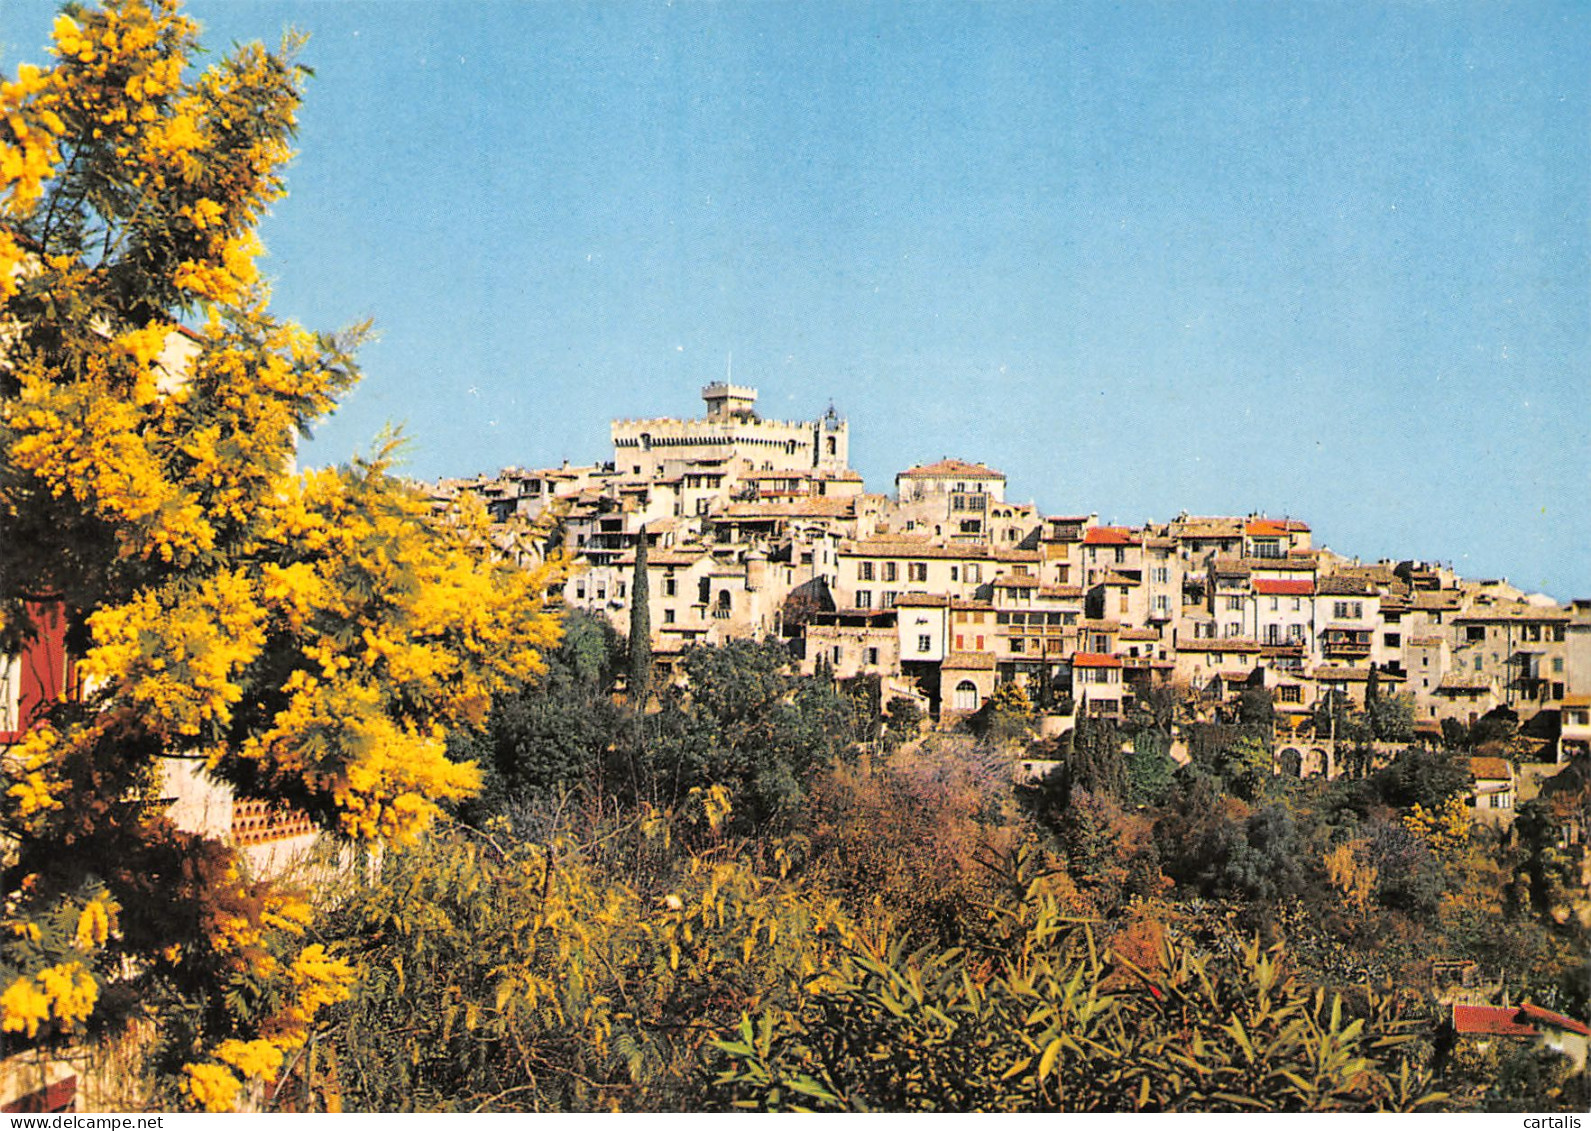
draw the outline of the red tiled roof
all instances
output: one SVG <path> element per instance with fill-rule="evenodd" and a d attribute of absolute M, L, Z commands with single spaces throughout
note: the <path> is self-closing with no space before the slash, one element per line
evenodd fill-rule
<path fill-rule="evenodd" d="M 1529 1003 L 1524 1003 L 1519 1007 L 1472 1005 L 1453 1005 L 1453 1027 L 1457 1033 L 1475 1035 L 1534 1036 L 1539 1034 L 1537 1024 L 1585 1035 L 1591 1035 L 1591 1028 L 1582 1022 Z"/>
<path fill-rule="evenodd" d="M 1500 757 L 1478 756 L 1469 758 L 1469 771 L 1477 780 L 1504 781 L 1512 780 L 1511 765 L 1508 760 Z"/>
<path fill-rule="evenodd" d="M 1246 528 L 1246 533 L 1252 536 L 1279 536 L 1295 532 L 1308 532 L 1311 528 L 1305 523 L 1298 520 L 1279 520 L 1262 518 L 1250 521 Z"/>
<path fill-rule="evenodd" d="M 1121 657 L 1110 654 L 1088 653 L 1080 652 L 1074 654 L 1071 658 L 1072 667 L 1095 668 L 1118 668 L 1122 666 Z"/>
<path fill-rule="evenodd" d="M 1005 479 L 1005 475 L 984 465 L 954 459 L 946 458 L 931 464 L 919 465 L 898 474 L 897 479 L 936 478 Z"/>
<path fill-rule="evenodd" d="M 993 581 L 992 585 L 996 588 L 1018 588 L 1027 589 L 1038 588 L 1040 584 L 1039 580 L 1033 576 L 1020 574 L 1002 574 Z"/>
<path fill-rule="evenodd" d="M 1458 1034 L 1479 1035 L 1534 1036 L 1539 1032 L 1529 1023 L 1516 1020 L 1519 1010 L 1508 1007 L 1455 1004 L 1453 1008 L 1453 1028 Z"/>
<path fill-rule="evenodd" d="M 1314 586 L 1312 580 L 1290 580 L 1257 578 L 1252 581 L 1253 588 L 1258 595 L 1267 596 L 1313 596 Z"/>
<path fill-rule="evenodd" d="M 1591 1037 L 1591 1026 L 1561 1014 L 1546 1010 L 1527 1001 L 1520 1006 L 1519 1013 L 1533 1021 Z"/>
<path fill-rule="evenodd" d="M 1132 529 L 1125 527 L 1097 526 L 1088 529 L 1085 533 L 1083 540 L 1084 545 L 1126 545 L 1133 544 Z"/>

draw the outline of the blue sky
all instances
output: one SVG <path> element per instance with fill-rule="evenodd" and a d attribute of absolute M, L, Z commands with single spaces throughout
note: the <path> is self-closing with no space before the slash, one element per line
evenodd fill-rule
<path fill-rule="evenodd" d="M 832 402 L 851 421 L 853 464 L 881 491 L 908 465 L 950 455 L 999 466 L 1016 498 L 1129 523 L 1189 513 L 1266 512 L 1308 519 L 1322 544 L 1368 558 L 1424 557 L 1567 599 L 1591 588 L 1591 5 L 1493 2 L 744 3 L 192 2 L 212 49 L 297 27 L 313 36 L 302 57 L 313 69 L 288 197 L 263 226 L 278 311 L 322 329 L 373 316 L 383 337 L 365 351 L 366 381 L 305 449 L 306 463 L 333 462 L 368 447 L 388 420 L 411 437 L 407 470 L 420 477 L 609 458 L 609 417 L 697 413 L 699 386 L 726 373 L 760 389 L 764 415 L 808 419 Z M 40 58 L 56 4 L 0 0 L 0 69 Z"/>

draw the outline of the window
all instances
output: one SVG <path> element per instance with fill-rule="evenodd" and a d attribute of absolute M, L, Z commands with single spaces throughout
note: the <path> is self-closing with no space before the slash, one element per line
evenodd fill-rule
<path fill-rule="evenodd" d="M 856 608 L 867 609 L 872 608 L 872 592 L 869 590 L 858 590 L 856 594 Z"/>
<path fill-rule="evenodd" d="M 899 595 L 897 591 L 885 591 L 882 596 L 882 608 L 888 608 L 893 607 Z"/>
<path fill-rule="evenodd" d="M 1397 648 L 1401 647 L 1401 633 L 1384 633 L 1384 646 L 1388 648 Z"/>
<path fill-rule="evenodd" d="M 917 638 L 917 651 L 920 653 L 929 653 L 932 649 L 932 639 L 930 634 L 919 634 Z"/>
<path fill-rule="evenodd" d="M 1269 605 L 1270 611 L 1274 612 L 1279 611 L 1280 603 L 1280 599 L 1274 596 L 1270 598 Z"/>
<path fill-rule="evenodd" d="M 1484 642 L 1486 633 L 1484 625 L 1472 625 L 1466 627 L 1466 640 L 1469 642 Z"/>
<path fill-rule="evenodd" d="M 982 635 L 976 635 L 976 649 L 982 651 L 985 646 L 985 637 Z"/>
<path fill-rule="evenodd" d="M 1024 652 L 1025 644 L 1023 638 L 1018 637 L 1010 638 L 1009 645 L 1009 650 L 1016 655 Z"/>
<path fill-rule="evenodd" d="M 978 710 L 978 696 L 976 685 L 970 680 L 964 680 L 958 683 L 954 691 L 953 704 L 955 710 L 969 712 Z"/>
<path fill-rule="evenodd" d="M 959 633 L 955 635 L 955 649 L 962 652 L 965 648 L 963 635 Z"/>
<path fill-rule="evenodd" d="M 663 623 L 667 624 L 671 624 L 675 623 L 675 610 L 667 608 L 663 610 Z"/>
<path fill-rule="evenodd" d="M 927 582 L 927 578 L 928 570 L 926 562 L 913 562 L 908 564 L 908 580 L 915 582 Z"/>
<path fill-rule="evenodd" d="M 1244 599 L 1240 596 L 1228 596 L 1226 600 L 1226 607 L 1228 611 L 1243 611 Z"/>
<path fill-rule="evenodd" d="M 878 651 L 877 647 L 870 647 L 866 649 L 866 664 L 870 666 L 878 666 Z"/>
<path fill-rule="evenodd" d="M 837 645 L 832 648 L 832 662 L 837 666 L 841 663 L 842 657 L 842 650 L 840 646 Z"/>
<path fill-rule="evenodd" d="M 1224 636 L 1231 638 L 1238 637 L 1241 633 L 1241 625 L 1236 622 L 1231 622 L 1225 625 L 1224 632 Z"/>
<path fill-rule="evenodd" d="M 1354 601 L 1335 601 L 1333 614 L 1336 619 L 1360 619 L 1362 615 L 1362 602 Z"/>
<path fill-rule="evenodd" d="M 1302 703 L 1302 688 L 1297 685 L 1282 685 L 1277 688 L 1277 696 L 1279 701 L 1285 703 Z"/>
<path fill-rule="evenodd" d="M 952 565 L 949 572 L 951 581 L 955 582 L 959 580 L 959 566 Z"/>
<path fill-rule="evenodd" d="M 976 563 L 971 563 L 966 566 L 966 582 L 976 584 L 981 582 L 981 566 Z"/>
<path fill-rule="evenodd" d="M 1126 548 L 1121 546 L 1115 547 L 1114 560 L 1116 564 L 1123 564 L 1126 560 Z"/>
<path fill-rule="evenodd" d="M 1552 660 L 1551 669 L 1554 674 L 1562 674 L 1564 671 L 1564 659 L 1561 657 L 1554 657 Z"/>
<path fill-rule="evenodd" d="M 898 563 L 891 561 L 883 563 L 883 571 L 882 580 L 886 582 L 893 582 L 897 580 L 898 568 Z"/>
<path fill-rule="evenodd" d="M 664 596 L 669 597 L 676 596 L 677 590 L 677 580 L 673 577 L 666 577 L 664 580 Z"/>
<path fill-rule="evenodd" d="M 1302 599 L 1298 597 L 1292 598 L 1291 607 L 1292 611 L 1301 611 L 1302 605 Z"/>
<path fill-rule="evenodd" d="M 1152 581 L 1157 584 L 1167 584 L 1169 580 L 1169 572 L 1168 567 L 1155 567 L 1152 572 Z"/>
<path fill-rule="evenodd" d="M 858 576 L 860 580 L 866 581 L 870 581 L 874 580 L 874 563 L 870 561 L 861 561 L 858 567 Z"/>
<path fill-rule="evenodd" d="M 1490 807 L 1494 809 L 1508 809 L 1512 807 L 1512 797 L 1508 794 L 1502 792 L 1497 794 L 1492 794 L 1489 799 Z"/>

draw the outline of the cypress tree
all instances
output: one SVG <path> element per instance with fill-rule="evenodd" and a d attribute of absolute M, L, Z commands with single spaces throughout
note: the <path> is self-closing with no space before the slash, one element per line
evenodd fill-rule
<path fill-rule="evenodd" d="M 632 583 L 629 635 L 629 688 L 630 702 L 643 711 L 649 697 L 652 672 L 652 657 L 650 645 L 650 623 L 647 532 L 644 524 L 639 531 Z"/>

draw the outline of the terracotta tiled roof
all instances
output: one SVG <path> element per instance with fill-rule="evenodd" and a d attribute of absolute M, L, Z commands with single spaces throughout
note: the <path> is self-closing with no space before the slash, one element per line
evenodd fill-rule
<path fill-rule="evenodd" d="M 1181 640 L 1176 645 L 1177 651 L 1199 653 L 1223 653 L 1227 652 L 1246 653 L 1254 653 L 1260 651 L 1260 645 L 1252 639 L 1246 638 L 1232 637 L 1230 638 Z"/>
<path fill-rule="evenodd" d="M 1005 475 L 984 465 L 954 459 L 946 458 L 931 464 L 919 465 L 900 473 L 897 479 L 940 478 L 955 478 L 1005 480 Z"/>
<path fill-rule="evenodd" d="M 1547 1010 L 1530 1003 L 1524 1003 L 1519 1007 L 1476 1005 L 1453 1005 L 1453 1027 L 1457 1033 L 1470 1035 L 1538 1036 L 1541 1027 L 1548 1027 L 1591 1036 L 1591 1027 L 1573 1018 Z"/>
<path fill-rule="evenodd" d="M 1376 595 L 1374 589 L 1366 579 L 1339 573 L 1319 578 L 1316 587 L 1317 594 L 1323 596 L 1341 596 L 1368 597 Z"/>
<path fill-rule="evenodd" d="M 1505 758 L 1485 756 L 1476 756 L 1469 759 L 1470 774 L 1478 780 L 1503 781 L 1512 781 L 1513 777 L 1511 764 Z"/>
<path fill-rule="evenodd" d="M 1257 578 L 1252 581 L 1253 588 L 1258 595 L 1267 596 L 1311 596 L 1314 591 L 1314 583 L 1310 580 L 1290 580 Z"/>
<path fill-rule="evenodd" d="M 1088 529 L 1084 534 L 1083 543 L 1087 545 L 1130 545 L 1135 543 L 1134 533 L 1131 528 L 1111 526 L 1097 526 Z"/>
<path fill-rule="evenodd" d="M 1246 525 L 1245 532 L 1251 536 L 1280 536 L 1292 533 L 1309 532 L 1310 528 L 1306 523 L 1298 520 L 1279 520 L 1262 518 L 1249 521 Z"/>
<path fill-rule="evenodd" d="M 976 546 L 952 547 L 937 545 L 924 540 L 869 539 L 857 541 L 842 541 L 838 550 L 842 556 L 855 557 L 882 557 L 966 560 L 985 561 L 989 556 L 987 550 Z"/>
<path fill-rule="evenodd" d="M 898 596 L 895 601 L 896 607 L 946 607 L 951 599 L 946 595 L 921 593 L 906 593 Z"/>
<path fill-rule="evenodd" d="M 1110 586 L 1134 587 L 1140 585 L 1139 578 L 1129 573 L 1120 571 L 1107 571 L 1100 584 Z"/>
<path fill-rule="evenodd" d="M 1020 574 L 1001 574 L 991 584 L 996 588 L 1007 588 L 1036 589 L 1040 587 L 1040 582 L 1036 577 Z"/>
<path fill-rule="evenodd" d="M 1591 1036 L 1591 1026 L 1567 1016 L 1544 1009 L 1531 1003 L 1526 1002 L 1521 1005 L 1518 1012 L 1530 1021 L 1574 1032 L 1583 1035 Z"/>
<path fill-rule="evenodd" d="M 995 655 L 986 653 L 966 652 L 952 652 L 943 662 L 941 666 L 943 670 L 994 670 L 997 666 Z"/>
<path fill-rule="evenodd" d="M 1123 665 L 1121 657 L 1109 654 L 1079 652 L 1072 655 L 1070 663 L 1074 667 L 1093 668 L 1119 668 Z"/>
<path fill-rule="evenodd" d="M 1518 1020 L 1519 1010 L 1508 1007 L 1477 1005 L 1453 1005 L 1453 1029 L 1459 1034 L 1474 1035 L 1537 1036 L 1539 1031 L 1527 1021 Z"/>
<path fill-rule="evenodd" d="M 1367 682 L 1369 677 L 1369 669 L 1348 667 L 1333 665 L 1322 665 L 1315 668 L 1310 677 L 1318 682 Z"/>

